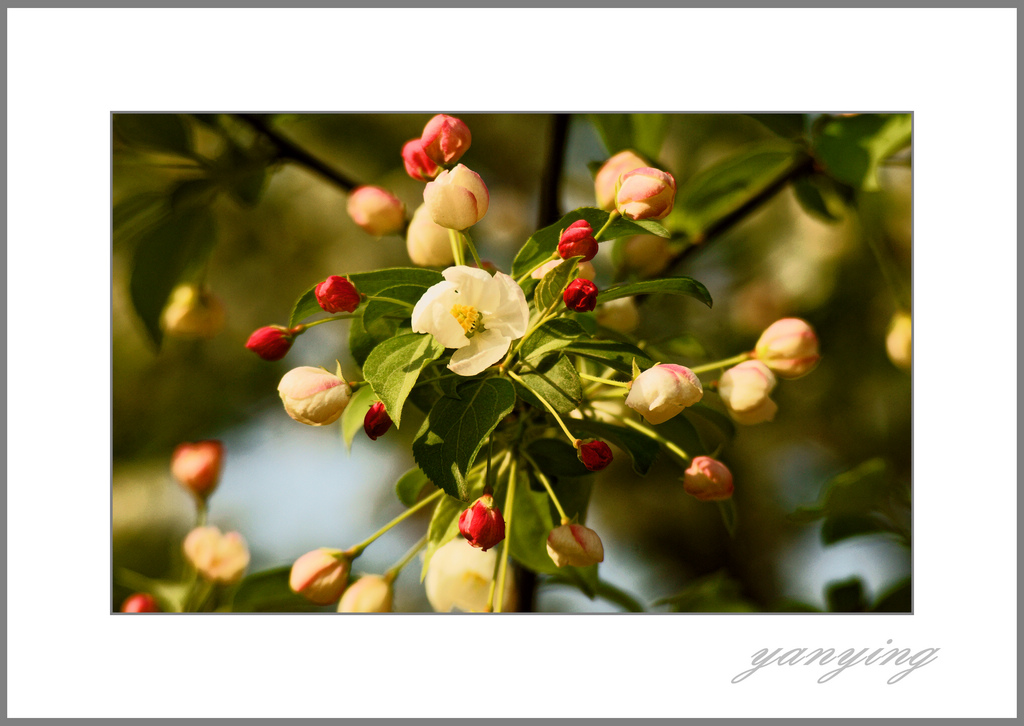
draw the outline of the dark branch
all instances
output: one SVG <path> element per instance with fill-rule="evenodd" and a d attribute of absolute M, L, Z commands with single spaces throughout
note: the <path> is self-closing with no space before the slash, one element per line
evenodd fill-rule
<path fill-rule="evenodd" d="M 541 182 L 538 215 L 538 229 L 557 221 L 562 216 L 558 207 L 560 195 L 562 173 L 570 118 L 570 114 L 553 114 L 552 119 L 551 135 L 546 164 Z"/>

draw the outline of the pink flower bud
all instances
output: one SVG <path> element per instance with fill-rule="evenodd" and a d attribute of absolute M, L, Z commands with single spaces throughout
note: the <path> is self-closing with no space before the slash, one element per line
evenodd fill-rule
<path fill-rule="evenodd" d="M 576 445 L 578 458 L 588 470 L 593 471 L 601 470 L 607 467 L 613 459 L 613 455 L 611 449 L 605 442 L 595 439 L 589 439 L 587 440 L 577 440 Z"/>
<path fill-rule="evenodd" d="M 647 166 L 647 162 L 632 151 L 626 150 L 616 154 L 606 161 L 596 174 L 595 181 L 595 191 L 598 208 L 607 211 L 615 209 L 616 186 L 619 178 L 624 173 Z"/>
<path fill-rule="evenodd" d="M 776 377 L 768 367 L 756 360 L 750 360 L 726 370 L 719 382 L 718 391 L 731 417 L 740 424 L 751 425 L 772 420 L 777 410 L 777 406 L 769 396 L 776 384 Z"/>
<path fill-rule="evenodd" d="M 438 114 L 428 121 L 424 128 L 421 138 L 424 152 L 437 164 L 447 165 L 454 163 L 471 147 L 471 134 L 469 128 L 464 122 L 457 118 L 443 114 Z"/>
<path fill-rule="evenodd" d="M 711 501 L 728 499 L 733 494 L 733 477 L 728 468 L 721 462 L 706 456 L 698 456 L 693 459 L 690 466 L 684 473 L 684 491 L 702 501 Z"/>
<path fill-rule="evenodd" d="M 589 312 L 595 308 L 598 294 L 598 288 L 592 281 L 584 278 L 577 278 L 569 283 L 563 294 L 563 301 L 568 308 L 576 312 Z"/>
<path fill-rule="evenodd" d="M 424 201 L 434 223 L 447 229 L 464 230 L 480 221 L 486 214 L 489 203 L 489 191 L 480 176 L 460 163 L 453 170 L 441 172 L 434 181 L 428 183 L 424 189 Z"/>
<path fill-rule="evenodd" d="M 625 333 L 633 332 L 639 325 L 640 321 L 639 312 L 633 297 L 617 298 L 602 304 L 596 309 L 595 317 L 599 325 L 618 332 Z"/>
<path fill-rule="evenodd" d="M 590 224 L 585 220 L 577 220 L 562 232 L 558 245 L 558 253 L 562 259 L 568 259 L 574 257 L 582 256 L 584 262 L 592 260 L 597 254 L 599 247 Z"/>
<path fill-rule="evenodd" d="M 147 593 L 135 593 L 124 600 L 121 607 L 121 612 L 126 613 L 138 613 L 163 612 L 153 596 Z"/>
<path fill-rule="evenodd" d="M 548 262 L 535 270 L 531 274 L 531 278 L 540 280 L 564 261 L 561 259 L 556 259 Z M 576 275 L 578 277 L 593 280 L 596 276 L 596 271 L 594 267 L 590 262 L 581 261 L 577 264 Z"/>
<path fill-rule="evenodd" d="M 558 567 L 572 566 L 583 567 L 603 562 L 604 558 L 603 544 L 596 532 L 584 526 L 577 524 L 563 524 L 549 533 L 546 546 L 548 554 Z"/>
<path fill-rule="evenodd" d="M 427 205 L 423 204 L 415 211 L 407 231 L 407 251 L 411 260 L 415 265 L 427 267 L 442 267 L 454 264 L 454 259 L 448 229 L 435 224 L 431 216 L 430 210 Z"/>
<path fill-rule="evenodd" d="M 245 346 L 264 360 L 275 361 L 282 359 L 289 351 L 294 341 L 294 332 L 281 326 L 273 325 L 259 328 L 251 334 Z"/>
<path fill-rule="evenodd" d="M 219 481 L 224 455 L 224 447 L 220 441 L 208 440 L 195 443 L 183 443 L 177 446 L 172 455 L 171 470 L 174 477 L 187 489 L 201 499 L 208 497 L 216 487 Z"/>
<path fill-rule="evenodd" d="M 361 301 L 361 295 L 353 284 L 344 277 L 332 275 L 316 286 L 315 293 L 317 301 L 322 309 L 329 313 L 337 313 L 342 312 L 351 313 L 357 308 Z"/>
<path fill-rule="evenodd" d="M 402 202 L 383 188 L 371 186 L 363 186 L 355 189 L 349 195 L 347 205 L 348 214 L 356 224 L 369 234 L 379 237 L 399 232 L 405 224 L 405 208 Z"/>
<path fill-rule="evenodd" d="M 364 418 L 364 431 L 370 439 L 375 441 L 389 430 L 393 423 L 382 402 L 376 401 L 367 412 Z"/>
<path fill-rule="evenodd" d="M 676 184 L 673 176 L 666 172 L 649 167 L 642 167 L 625 173 L 620 177 L 616 197 L 616 209 L 625 217 L 633 220 L 662 219 L 670 213 L 673 207 L 676 193 Z"/>
<path fill-rule="evenodd" d="M 491 495 L 485 494 L 476 500 L 470 507 L 463 511 L 459 518 L 459 531 L 470 545 L 486 551 L 503 540 L 505 536 L 505 525 L 501 512 L 494 507 L 494 500 Z"/>
<path fill-rule="evenodd" d="M 910 314 L 901 311 L 896 313 L 891 320 L 886 340 L 886 347 L 888 355 L 893 364 L 904 370 L 910 370 L 912 361 L 912 320 Z"/>
<path fill-rule="evenodd" d="M 788 379 L 798 378 L 810 372 L 817 364 L 820 359 L 818 339 L 810 325 L 801 319 L 793 318 L 786 318 L 777 321 L 764 330 L 755 347 L 756 358 L 764 363 L 781 378 Z"/>
<path fill-rule="evenodd" d="M 391 612 L 393 603 L 393 588 L 391 580 L 385 577 L 377 575 L 364 575 L 346 589 L 339 603 L 338 613 L 376 613 Z"/>
<path fill-rule="evenodd" d="M 220 298 L 193 285 L 185 284 L 175 288 L 162 315 L 161 322 L 163 330 L 169 335 L 186 338 L 212 338 L 223 329 L 225 321 L 225 307 Z"/>
<path fill-rule="evenodd" d="M 442 170 L 424 151 L 422 139 L 417 138 L 409 141 L 403 146 L 402 155 L 404 165 L 409 176 L 418 181 L 428 181 L 432 179 Z"/>
<path fill-rule="evenodd" d="M 238 532 L 229 532 L 222 535 L 219 528 L 211 527 L 196 527 L 186 537 L 183 544 L 183 550 L 186 557 L 204 579 L 220 584 L 232 584 L 240 580 L 249 562 L 250 557 L 245 541 Z"/>
<path fill-rule="evenodd" d="M 335 422 L 341 415 L 351 398 L 351 389 L 345 381 L 323 369 L 305 366 L 296 368 L 286 373 L 279 383 L 278 390 L 286 411 L 294 420 L 308 425 L 317 426 L 327 425 Z"/>
<path fill-rule="evenodd" d="M 348 584 L 351 561 L 339 550 L 324 548 L 319 548 L 303 555 L 294 562 L 289 577 L 289 585 L 292 590 L 318 605 L 327 605 L 337 601 Z"/>
<path fill-rule="evenodd" d="M 700 401 L 704 392 L 699 379 L 688 367 L 672 364 L 660 364 L 640 373 L 632 383 L 625 404 L 639 413 L 649 424 L 660 424 L 679 414 L 683 409 Z"/>

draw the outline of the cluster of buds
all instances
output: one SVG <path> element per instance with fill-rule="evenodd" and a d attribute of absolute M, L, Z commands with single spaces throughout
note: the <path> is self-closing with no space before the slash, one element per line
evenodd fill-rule
<path fill-rule="evenodd" d="M 250 556 L 245 541 L 238 532 L 221 533 L 217 527 L 209 526 L 194 528 L 186 537 L 183 544 L 183 550 L 187 559 L 202 577 L 211 582 L 224 585 L 234 584 L 240 580 L 249 563 Z"/>
<path fill-rule="evenodd" d="M 401 231 L 405 224 L 405 205 L 395 196 L 383 188 L 374 186 L 359 186 L 348 195 L 347 211 L 352 220 L 367 233 L 377 237 L 395 234 Z"/>

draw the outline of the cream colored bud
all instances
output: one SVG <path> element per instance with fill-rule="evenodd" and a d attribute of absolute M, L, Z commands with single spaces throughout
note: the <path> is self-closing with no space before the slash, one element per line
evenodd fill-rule
<path fill-rule="evenodd" d="M 382 188 L 373 186 L 363 186 L 355 189 L 348 195 L 347 212 L 354 222 L 369 234 L 379 237 L 396 233 L 402 229 L 405 221 L 405 208 L 403 203 L 396 197 Z"/>
<path fill-rule="evenodd" d="M 628 239 L 623 246 L 621 256 L 623 269 L 636 274 L 641 278 L 652 278 L 662 275 L 669 266 L 675 255 L 667 239 L 654 235 L 639 235 Z"/>
<path fill-rule="evenodd" d="M 773 323 L 762 334 L 755 347 L 756 358 L 765 364 L 780 377 L 786 379 L 798 378 L 810 372 L 820 360 L 818 339 L 810 325 L 799 318 L 784 318 Z"/>
<path fill-rule="evenodd" d="M 886 340 L 886 347 L 888 355 L 893 364 L 904 370 L 910 370 L 912 361 L 912 320 L 910 314 L 900 311 L 895 314 L 891 320 Z"/>
<path fill-rule="evenodd" d="M 365 575 L 349 586 L 345 591 L 339 603 L 338 612 L 347 613 L 376 613 L 391 612 L 393 603 L 393 588 L 391 580 L 385 577 L 377 575 Z"/>
<path fill-rule="evenodd" d="M 486 214 L 489 204 L 489 192 L 481 176 L 459 163 L 454 169 L 441 172 L 434 181 L 427 183 L 424 192 L 424 202 L 435 224 L 448 229 L 464 230 L 479 222 Z"/>
<path fill-rule="evenodd" d="M 549 555 L 558 567 L 571 566 L 584 567 L 604 561 L 604 551 L 602 542 L 595 531 L 579 524 L 564 524 L 551 530 L 547 539 L 546 548 Z"/>
<path fill-rule="evenodd" d="M 689 368 L 673 364 L 660 364 L 640 373 L 632 383 L 625 404 L 640 414 L 650 424 L 660 424 L 681 413 L 683 409 L 700 401 L 704 392 L 700 380 Z"/>
<path fill-rule="evenodd" d="M 345 381 L 323 369 L 305 366 L 290 370 L 280 381 L 278 391 L 286 411 L 294 420 L 308 425 L 319 426 L 330 424 L 338 420 L 351 398 L 351 389 Z"/>
<path fill-rule="evenodd" d="M 165 333 L 172 336 L 190 338 L 211 338 L 223 329 L 225 321 L 225 306 L 219 297 L 207 291 L 203 291 L 194 285 L 184 284 L 175 288 L 162 315 L 161 324 Z"/>
<path fill-rule="evenodd" d="M 777 405 L 771 400 L 770 395 L 777 383 L 775 375 L 764 363 L 756 360 L 750 360 L 728 369 L 722 376 L 719 382 L 718 390 L 730 416 L 740 424 L 751 425 L 772 420 L 777 410 Z"/>
<path fill-rule="evenodd" d="M 411 260 L 415 265 L 427 267 L 437 267 L 453 265 L 455 261 L 449 234 L 449 230 L 434 223 L 428 208 L 424 203 L 415 211 L 407 231 L 407 251 Z"/>
<path fill-rule="evenodd" d="M 624 173 L 647 166 L 647 162 L 632 151 L 627 150 L 615 154 L 604 163 L 595 176 L 595 194 L 598 207 L 603 210 L 608 211 L 615 209 L 615 203 L 616 185 L 620 176 Z"/>
<path fill-rule="evenodd" d="M 497 556 L 495 549 L 485 551 L 474 547 L 460 537 L 447 543 L 435 552 L 430 561 L 425 580 L 426 595 L 434 610 L 440 612 L 448 612 L 454 609 L 466 612 L 483 612 L 486 607 Z M 509 575 L 506 579 L 502 609 L 505 613 L 514 610 L 517 599 L 515 579 Z"/>
<path fill-rule="evenodd" d="M 204 579 L 219 584 L 232 584 L 240 580 L 249 563 L 250 557 L 245 541 L 238 532 L 221 533 L 217 527 L 196 527 L 186 537 L 183 543 L 183 550 L 186 557 Z"/>
<path fill-rule="evenodd" d="M 640 322 L 639 312 L 633 297 L 625 297 L 609 301 L 598 306 L 595 311 L 596 319 L 599 325 L 621 333 L 630 333 L 638 327 Z"/>

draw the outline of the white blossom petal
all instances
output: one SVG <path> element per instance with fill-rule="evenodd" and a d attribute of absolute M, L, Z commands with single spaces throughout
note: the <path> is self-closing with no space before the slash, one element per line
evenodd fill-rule
<path fill-rule="evenodd" d="M 453 355 L 448 368 L 459 375 L 468 376 L 476 375 L 497 362 L 507 353 L 512 339 L 492 329 L 487 329 L 468 339 L 469 345 L 456 351 Z"/>
<path fill-rule="evenodd" d="M 514 340 L 523 336 L 527 331 L 529 320 L 529 307 L 522 289 L 511 277 L 503 273 L 499 272 L 494 275 L 494 286 L 500 293 L 500 303 L 485 322 L 488 329 L 496 330 Z"/>
<path fill-rule="evenodd" d="M 459 304 L 471 306 L 482 312 L 491 312 L 499 305 L 500 288 L 494 284 L 493 278 L 487 271 L 467 266 L 456 266 L 445 269 L 442 273 L 446 280 L 454 285 L 459 292 L 460 297 Z"/>
<path fill-rule="evenodd" d="M 411 318 L 413 333 L 431 333 L 445 348 L 460 348 L 470 345 L 463 328 L 451 313 L 452 307 L 460 302 L 460 297 L 453 283 L 445 281 L 436 284 L 426 291 L 414 307 Z"/>

